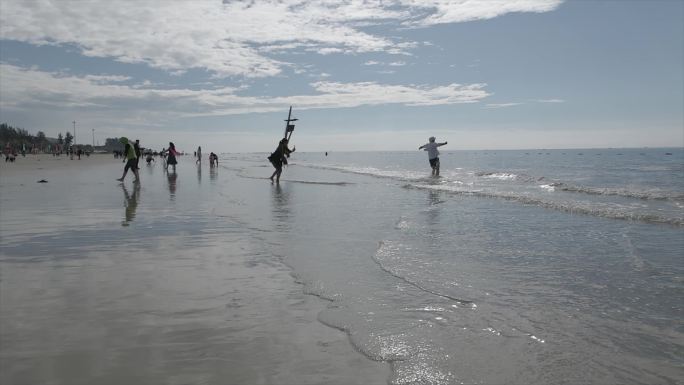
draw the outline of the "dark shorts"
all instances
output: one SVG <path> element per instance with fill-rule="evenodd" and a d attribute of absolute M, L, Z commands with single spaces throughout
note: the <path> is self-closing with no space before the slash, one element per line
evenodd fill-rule
<path fill-rule="evenodd" d="M 136 169 L 137 167 L 137 158 L 133 158 L 128 160 L 125 165 L 124 171 L 128 171 L 130 169 Z"/>
<path fill-rule="evenodd" d="M 437 157 L 438 158 L 430 159 L 429 158 L 429 162 L 432 168 L 435 168 L 439 166 L 439 158 Z"/>
<path fill-rule="evenodd" d="M 267 158 L 276 169 L 281 169 L 283 164 L 287 164 L 287 160 L 283 157 L 276 154 L 272 154 Z"/>

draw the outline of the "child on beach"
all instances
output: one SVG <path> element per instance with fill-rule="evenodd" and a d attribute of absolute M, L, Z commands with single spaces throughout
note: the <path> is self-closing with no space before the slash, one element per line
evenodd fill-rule
<path fill-rule="evenodd" d="M 124 152 L 124 156 L 126 159 L 126 163 L 123 174 L 121 178 L 117 179 L 119 181 L 123 181 L 129 169 L 132 169 L 135 176 L 134 182 L 139 182 L 139 175 L 137 165 L 137 156 L 135 150 L 126 137 L 120 138 L 120 142 L 124 144 L 125 147 Z"/>
<path fill-rule="evenodd" d="M 429 162 L 432 169 L 432 176 L 439 176 L 440 163 L 438 158 L 439 154 L 438 147 L 448 144 L 446 143 L 448 142 L 438 143 L 435 142 L 436 138 L 434 136 L 429 138 L 429 142 L 419 147 L 418 150 L 423 149 L 428 152 Z"/>
<path fill-rule="evenodd" d="M 282 168 L 283 164 L 287 164 L 287 159 L 293 151 L 294 153 L 296 149 L 294 146 L 291 151 L 288 147 L 288 139 L 284 138 L 279 142 L 277 149 L 268 157 L 268 159 L 274 167 L 276 169 L 270 178 L 272 182 L 274 177 L 276 177 L 276 183 L 278 183 L 282 172 Z"/>
<path fill-rule="evenodd" d="M 179 153 L 176 151 L 174 143 L 170 142 L 169 143 L 169 147 L 167 151 L 166 165 L 166 169 L 168 169 L 168 166 L 171 165 L 173 166 L 173 170 L 175 173 L 176 169 L 176 166 L 177 162 L 176 157 Z"/>

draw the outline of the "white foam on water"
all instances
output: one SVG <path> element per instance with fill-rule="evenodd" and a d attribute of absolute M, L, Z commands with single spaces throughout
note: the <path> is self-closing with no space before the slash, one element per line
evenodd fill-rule
<path fill-rule="evenodd" d="M 517 178 L 517 174 L 503 173 L 495 173 L 491 174 L 488 174 L 482 175 L 482 177 L 490 179 L 509 180 L 513 180 Z"/>
<path fill-rule="evenodd" d="M 480 189 L 471 189 L 454 186 L 444 185 L 410 184 L 405 187 L 441 191 L 461 195 L 471 195 L 481 197 L 507 200 L 575 214 L 581 214 L 615 219 L 624 220 L 666 224 L 677 226 L 684 226 L 684 212 L 667 212 L 663 210 L 651 210 L 648 206 L 628 205 L 615 202 L 602 202 L 571 200 L 554 200 L 535 195 L 508 191 L 500 191 Z"/>

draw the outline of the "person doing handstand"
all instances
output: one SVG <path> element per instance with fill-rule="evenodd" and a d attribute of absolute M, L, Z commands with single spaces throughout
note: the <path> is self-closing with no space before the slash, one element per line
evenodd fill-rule
<path fill-rule="evenodd" d="M 439 152 L 437 148 L 447 144 L 447 142 L 439 143 L 435 142 L 436 138 L 434 136 L 429 138 L 429 142 L 419 147 L 418 150 L 422 149 L 428 152 L 429 162 L 432 169 L 432 176 L 438 176 L 440 167 L 439 157 Z"/>

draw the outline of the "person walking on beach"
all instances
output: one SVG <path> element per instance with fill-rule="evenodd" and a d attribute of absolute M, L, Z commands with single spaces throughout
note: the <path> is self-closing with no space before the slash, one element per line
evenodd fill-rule
<path fill-rule="evenodd" d="M 169 147 L 167 151 L 166 168 L 167 170 L 169 165 L 173 165 L 173 170 L 175 173 L 176 169 L 177 160 L 176 157 L 178 156 L 178 152 L 176 151 L 174 143 L 170 142 L 169 143 Z"/>
<path fill-rule="evenodd" d="M 276 183 L 278 183 L 282 172 L 282 168 L 283 164 L 287 164 L 287 159 L 293 151 L 294 153 L 296 149 L 294 146 L 291 151 L 288 147 L 288 139 L 284 138 L 279 142 L 277 149 L 268 157 L 268 159 L 274 167 L 276 169 L 270 178 L 273 183 L 274 177 L 276 177 Z"/>
<path fill-rule="evenodd" d="M 197 158 L 196 163 L 201 165 L 201 161 L 202 155 L 201 150 L 201 146 L 199 146 L 196 152 L 196 156 Z"/>
<path fill-rule="evenodd" d="M 423 145 L 418 148 L 428 152 L 428 156 L 430 165 L 432 169 L 432 176 L 439 176 L 440 163 L 439 158 L 439 152 L 437 148 L 447 144 L 447 142 L 440 143 L 436 143 L 436 139 L 434 136 L 429 138 L 429 142 Z"/>
<path fill-rule="evenodd" d="M 210 163 L 210 167 L 214 167 L 218 166 L 218 157 L 215 153 L 211 152 L 209 156 Z"/>
<path fill-rule="evenodd" d="M 117 179 L 119 181 L 123 181 L 129 169 L 133 169 L 132 170 L 135 176 L 134 182 L 139 182 L 139 175 L 137 165 L 137 158 L 133 146 L 131 145 L 126 137 L 120 138 L 120 142 L 124 144 L 124 154 L 126 165 L 125 165 L 123 174 L 121 178 Z"/>
<path fill-rule="evenodd" d="M 134 150 L 136 155 L 136 168 L 139 169 L 139 162 L 142 155 L 141 147 L 140 146 L 138 138 L 137 140 L 136 138 L 134 146 Z"/>

